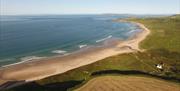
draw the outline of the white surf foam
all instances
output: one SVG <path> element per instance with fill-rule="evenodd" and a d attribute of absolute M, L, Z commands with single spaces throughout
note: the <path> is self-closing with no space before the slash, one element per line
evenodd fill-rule
<path fill-rule="evenodd" d="M 52 53 L 63 54 L 67 53 L 67 51 L 61 50 L 53 50 Z"/>
<path fill-rule="evenodd" d="M 15 60 L 15 58 L 6 58 L 8 59 L 4 59 L 0 60 L 0 64 L 2 62 L 7 62 L 13 60 Z"/>
<path fill-rule="evenodd" d="M 34 60 L 45 58 L 45 57 L 32 56 L 25 56 L 27 57 L 22 57 L 21 60 L 21 62 L 24 62 Z"/>
<path fill-rule="evenodd" d="M 132 30 L 128 32 L 126 33 L 129 34 L 136 32 L 135 31 L 137 30 Z"/>
<path fill-rule="evenodd" d="M 140 29 L 134 29 L 130 31 L 125 34 L 127 35 L 133 34 L 140 31 Z"/>
<path fill-rule="evenodd" d="M 6 67 L 10 66 L 15 65 L 26 62 L 33 60 L 42 59 L 42 58 L 46 58 L 47 57 L 43 57 L 31 56 L 26 56 L 28 57 L 23 57 L 19 59 L 22 61 L 18 62 L 15 63 L 2 66 L 2 67 Z"/>
<path fill-rule="evenodd" d="M 79 48 L 82 48 L 88 46 L 85 44 L 83 45 L 79 45 Z"/>
<path fill-rule="evenodd" d="M 96 41 L 97 43 L 100 42 L 104 41 L 110 38 L 112 38 L 112 35 L 110 35 L 107 37 Z"/>

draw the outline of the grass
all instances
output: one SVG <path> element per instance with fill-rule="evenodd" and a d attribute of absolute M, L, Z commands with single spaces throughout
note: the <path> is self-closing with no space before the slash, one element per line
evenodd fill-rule
<path fill-rule="evenodd" d="M 180 39 L 179 41 L 180 37 L 179 35 L 180 33 L 180 18 L 179 16 L 166 17 L 162 18 L 152 18 L 136 19 L 130 19 L 131 21 L 135 21 L 143 24 L 148 28 L 151 30 L 151 34 L 140 44 L 140 47 L 146 49 L 164 49 L 175 52 L 180 52 Z"/>
<path fill-rule="evenodd" d="M 180 78 L 180 35 L 180 15 L 176 15 L 176 16 L 165 17 L 157 18 L 141 18 L 137 19 L 137 18 L 128 19 L 129 21 L 133 21 L 141 23 L 151 30 L 151 34 L 142 42 L 140 43 L 140 47 L 148 50 L 144 52 L 131 53 L 127 54 L 123 54 L 107 58 L 99 61 L 92 64 L 88 65 L 72 70 L 69 71 L 62 74 L 56 75 L 34 82 L 42 86 L 48 84 L 60 82 L 71 81 L 76 81 L 83 80 L 87 81 L 87 80 L 92 78 L 91 75 L 94 72 L 104 70 L 136 70 L 158 75 L 163 76 Z M 155 65 L 163 62 L 164 66 L 162 67 L 165 69 L 161 70 L 157 69 Z M 11 91 L 15 91 L 17 90 L 13 90 Z"/>
<path fill-rule="evenodd" d="M 178 77 L 179 79 L 180 74 L 175 71 L 174 72 L 171 68 L 175 67 L 175 69 L 180 69 L 178 68 L 180 65 L 179 65 L 180 60 L 177 60 L 171 59 L 171 55 L 170 57 L 163 56 L 162 54 L 158 53 L 154 53 L 155 52 L 151 50 L 143 53 L 132 53 L 119 55 L 107 58 L 89 65 L 78 68 L 67 72 L 63 74 L 50 77 L 47 78 L 42 80 L 37 81 L 38 83 L 42 85 L 52 83 L 64 81 L 73 80 L 78 80 L 89 79 L 91 74 L 94 72 L 104 70 L 137 70 L 150 73 L 153 74 L 157 74 L 165 76 L 169 76 Z M 165 66 L 164 67 L 164 71 L 161 71 L 157 69 L 155 65 L 161 62 L 164 62 Z M 180 54 L 177 54 L 179 58 L 177 59 L 180 59 Z M 179 64 L 178 65 L 174 66 L 175 64 Z M 150 54 L 152 53 L 155 55 Z M 159 57 L 160 56 L 162 57 Z M 164 60 L 165 59 L 167 60 Z"/>

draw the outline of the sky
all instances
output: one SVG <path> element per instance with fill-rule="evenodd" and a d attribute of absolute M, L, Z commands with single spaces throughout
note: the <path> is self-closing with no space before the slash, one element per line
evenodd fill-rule
<path fill-rule="evenodd" d="M 105 14 L 109 13 L 118 14 L 180 14 L 180 0 L 0 0 L 0 15 L 28 15 L 51 14 Z"/>

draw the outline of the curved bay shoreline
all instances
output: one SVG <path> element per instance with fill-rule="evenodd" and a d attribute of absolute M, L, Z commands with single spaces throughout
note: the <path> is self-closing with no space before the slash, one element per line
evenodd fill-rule
<path fill-rule="evenodd" d="M 76 53 L 61 57 L 57 57 L 44 59 L 36 61 L 29 62 L 27 63 L 23 63 L 7 67 L 3 68 L 0 69 L 0 84 L 2 84 L 9 81 L 32 81 L 40 79 L 65 72 L 82 66 L 90 64 L 105 58 L 111 56 L 117 55 L 118 54 L 134 52 L 139 51 L 143 51 L 138 46 L 140 42 L 146 38 L 146 37 L 150 32 L 150 30 L 148 29 L 142 24 L 134 22 L 130 22 L 136 24 L 144 31 L 142 31 L 131 38 L 125 41 L 120 42 L 114 41 L 115 45 L 113 45 L 106 47 L 89 48 L 84 51 L 80 51 Z M 124 22 L 120 20 L 119 22 Z"/>

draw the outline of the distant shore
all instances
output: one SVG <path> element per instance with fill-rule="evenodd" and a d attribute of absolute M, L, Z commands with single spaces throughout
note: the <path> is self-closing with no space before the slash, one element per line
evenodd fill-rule
<path fill-rule="evenodd" d="M 114 40 L 110 41 L 107 41 L 107 44 L 111 44 L 103 47 L 98 47 L 88 48 L 84 50 L 73 53 L 66 56 L 60 57 L 46 58 L 41 60 L 28 62 L 6 67 L 0 69 L 0 84 L 2 84 L 9 81 L 32 81 L 40 79 L 65 72 L 82 66 L 90 64 L 105 58 L 111 56 L 117 55 L 118 54 L 134 52 L 139 51 L 144 51 L 139 48 L 139 43 L 146 38 L 146 37 L 150 32 L 150 30 L 148 29 L 142 24 L 134 22 L 130 22 L 136 24 L 142 29 L 142 31 L 131 38 L 125 41 L 118 41 Z M 120 19 L 119 22 L 122 22 Z"/>

